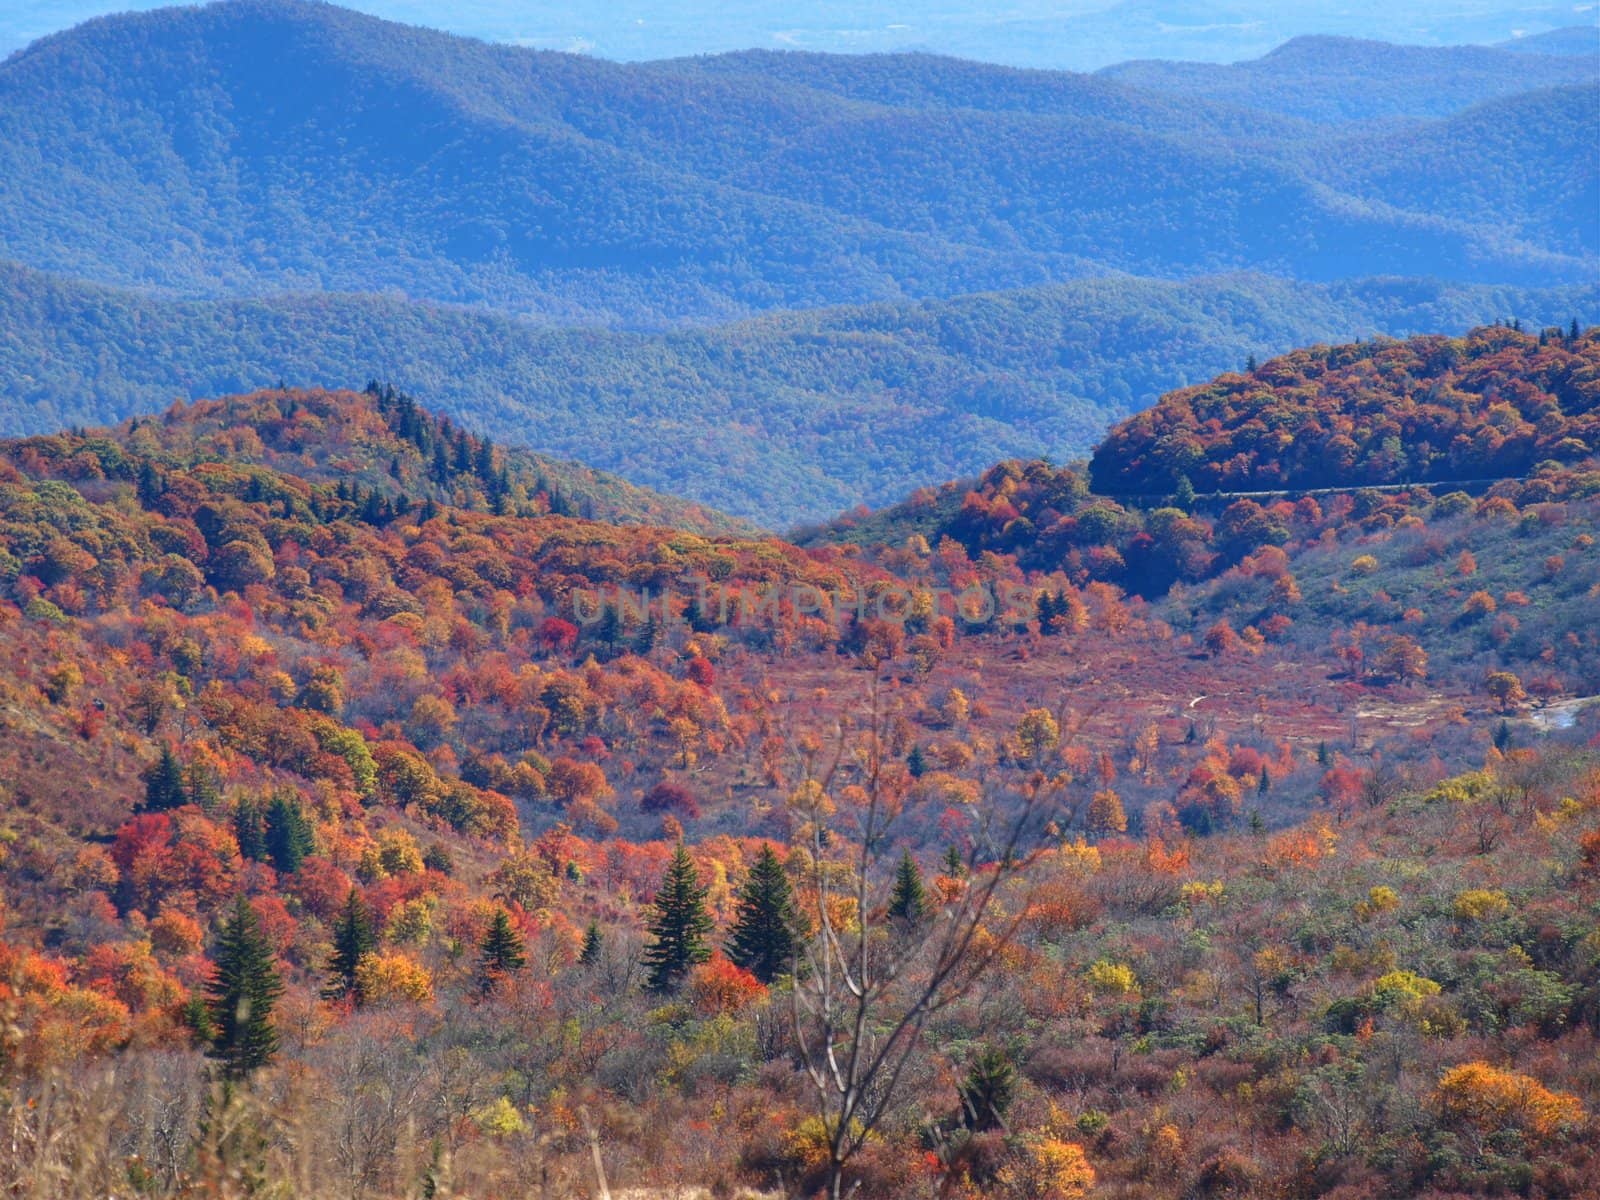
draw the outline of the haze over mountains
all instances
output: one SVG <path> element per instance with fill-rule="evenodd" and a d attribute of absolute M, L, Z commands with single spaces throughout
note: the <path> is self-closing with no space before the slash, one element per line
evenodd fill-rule
<path fill-rule="evenodd" d="M 1497 43 L 1570 46 L 1573 27 L 1595 21 L 1595 4 L 1547 4 L 1537 0 L 1357 0 L 1275 3 L 1270 0 L 1231 0 L 1223 6 L 1208 0 L 1018 0 L 990 8 L 952 0 L 751 0 L 733 6 L 709 0 L 627 0 L 606 6 L 559 0 L 533 5 L 516 0 L 358 0 L 352 6 L 373 15 L 500 42 L 593 54 L 613 60 L 644 60 L 758 47 L 848 53 L 927 51 L 1022 66 L 1085 71 L 1136 58 L 1232 62 L 1263 54 L 1285 41 L 1309 33 L 1367 37 L 1418 45 Z M 108 11 L 158 8 L 162 0 L 15 0 L 0 12 L 0 53 Z"/>
<path fill-rule="evenodd" d="M 565 454 L 780 527 L 982 467 L 998 456 L 1082 454 L 1107 426 L 1169 388 L 1309 340 L 1461 328 L 1501 317 L 1540 323 L 1597 317 L 1600 62 L 1581 56 L 1305 38 L 1235 67 L 1138 61 L 1094 76 L 1019 70 L 926 55 L 852 57 L 754 52 L 630 65 L 474 42 L 298 0 L 241 1 L 100 20 L 43 40 L 0 65 L 0 258 L 9 336 L 0 349 L 0 426 L 13 432 L 122 417 L 169 401 L 276 382 L 355 386 L 384 377 L 503 439 Z"/>
<path fill-rule="evenodd" d="M 1513 311 L 1535 326 L 1600 312 L 1600 286 L 1532 290 L 1390 279 L 1311 285 L 1245 273 L 1178 283 L 1135 279 L 1091 280 L 963 298 L 786 312 L 719 326 L 667 332 L 542 328 L 492 312 L 351 295 L 178 301 L 0 267 L 0 379 L 5 379 L 8 421 L 35 433 L 72 423 L 100 423 L 161 407 L 175 394 L 214 396 L 287 382 L 298 386 L 385 378 L 510 444 L 526 443 L 781 529 L 865 503 L 887 505 L 921 484 L 974 474 L 1000 458 L 1081 456 L 1111 422 L 1143 407 L 1150 398 L 1288 345 L 1467 326 Z"/>

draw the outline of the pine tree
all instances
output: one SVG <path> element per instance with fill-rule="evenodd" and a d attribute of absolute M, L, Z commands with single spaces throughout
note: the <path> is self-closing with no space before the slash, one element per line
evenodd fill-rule
<path fill-rule="evenodd" d="M 520 936 L 512 926 L 509 915 L 504 909 L 497 909 L 489 927 L 480 945 L 480 958 L 477 975 L 479 991 L 486 994 L 492 991 L 501 979 L 521 969 L 526 963 L 525 947 Z"/>
<path fill-rule="evenodd" d="M 906 759 L 908 771 L 913 778 L 919 778 L 926 773 L 928 766 L 926 755 L 919 743 L 912 747 Z"/>
<path fill-rule="evenodd" d="M 297 800 L 279 793 L 273 797 L 266 810 L 264 834 L 266 853 L 275 868 L 281 873 L 292 874 L 298 871 L 305 857 L 315 849 L 312 829 Z"/>
<path fill-rule="evenodd" d="M 154 508 L 163 496 L 167 485 L 148 459 L 141 463 L 136 482 L 136 493 L 141 505 L 147 509 Z"/>
<path fill-rule="evenodd" d="M 170 746 L 163 744 L 159 759 L 145 775 L 146 791 L 141 811 L 152 812 L 167 811 L 181 806 L 187 802 L 183 767 Z"/>
<path fill-rule="evenodd" d="M 903 851 L 890 897 L 888 914 L 891 919 L 915 925 L 927 916 L 928 910 L 927 896 L 920 870 L 908 851 Z"/>
<path fill-rule="evenodd" d="M 661 639 L 661 623 L 653 611 L 634 639 L 632 648 L 634 653 L 640 656 L 646 656 L 651 652 Z"/>
<path fill-rule="evenodd" d="M 991 1045 L 978 1054 L 958 1090 L 962 1106 L 962 1123 L 977 1133 L 1004 1127 L 1004 1118 L 1014 1099 L 1018 1073 L 1007 1052 Z"/>
<path fill-rule="evenodd" d="M 179 1019 L 182 1025 L 189 1030 L 196 1043 L 210 1044 L 215 1033 L 210 1010 L 203 995 L 196 992 L 190 995 L 179 1011 Z"/>
<path fill-rule="evenodd" d="M 273 1009 L 283 990 L 271 944 L 250 904 L 241 894 L 222 928 L 217 947 L 215 971 L 205 990 L 213 1028 L 210 1056 L 220 1061 L 228 1078 L 242 1078 L 273 1060 L 279 1044 L 272 1020 Z"/>
<path fill-rule="evenodd" d="M 242 796 L 237 803 L 233 821 L 236 840 L 242 856 L 253 861 L 264 861 L 267 856 L 267 847 L 265 825 L 261 807 L 257 800 Z"/>
<path fill-rule="evenodd" d="M 1268 768 L 1263 766 L 1258 780 L 1257 789 L 1258 795 L 1264 796 L 1268 794 L 1271 788 L 1271 780 Z"/>
<path fill-rule="evenodd" d="M 947 848 L 944 858 L 945 873 L 953 879 L 959 879 L 967 876 L 967 867 L 957 846 L 950 844 Z"/>
<path fill-rule="evenodd" d="M 222 798 L 220 783 L 215 772 L 201 762 L 192 762 L 184 771 L 184 787 L 186 802 L 197 806 L 208 813 L 212 813 L 221 802 Z"/>
<path fill-rule="evenodd" d="M 655 912 L 649 924 L 653 942 L 645 952 L 643 961 L 648 973 L 647 986 L 651 992 L 665 993 L 673 990 L 694 965 L 709 959 L 710 951 L 706 941 L 713 924 L 704 904 L 706 889 L 699 885 L 694 865 L 683 844 L 679 841 L 654 902 Z"/>
<path fill-rule="evenodd" d="M 357 985 L 357 968 L 362 958 L 375 949 L 377 940 L 370 913 L 358 890 L 352 886 L 334 929 L 334 952 L 329 963 L 329 970 L 332 977 L 324 992 L 325 998 L 336 999 L 353 994 L 359 1004 L 361 998 Z"/>
<path fill-rule="evenodd" d="M 1192 482 L 1186 474 L 1180 474 L 1173 495 L 1174 505 L 1187 513 L 1192 513 L 1196 498 L 1196 493 Z"/>
<path fill-rule="evenodd" d="M 739 894 L 735 919 L 726 949 L 728 959 L 768 985 L 790 970 L 796 949 L 795 925 L 796 921 L 792 890 L 779 859 L 769 844 L 764 844 Z"/>
<path fill-rule="evenodd" d="M 604 948 L 604 934 L 597 922 L 591 921 L 585 931 L 584 940 L 578 959 L 579 964 L 586 967 L 594 966 L 599 962 Z"/>

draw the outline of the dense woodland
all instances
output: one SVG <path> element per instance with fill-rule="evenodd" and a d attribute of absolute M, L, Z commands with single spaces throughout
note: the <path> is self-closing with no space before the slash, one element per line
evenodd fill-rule
<path fill-rule="evenodd" d="M 1532 89 L 1587 81 L 1582 62 L 1600 48 L 1593 30 L 1580 27 L 1493 47 L 1396 45 L 1367 39 L 1307 36 L 1295 38 L 1258 59 L 1226 64 L 1151 60 L 1127 62 L 1102 69 L 1097 75 L 1144 90 L 1198 98 L 1329 122 L 1409 117 L 1447 117 L 1491 97 L 1510 96 Z M 1528 74 L 1529 54 L 1535 64 Z"/>
<path fill-rule="evenodd" d="M 1357 487 L 1364 485 L 1481 483 L 1530 477 L 1540 465 L 1559 471 L 1589 459 L 1600 445 L 1600 334 L 1571 328 L 1542 330 L 1537 336 L 1508 328 L 1480 329 L 1463 338 L 1431 337 L 1304 350 L 1275 359 L 1254 370 L 1174 393 L 1112 430 L 1091 460 L 1090 477 L 1096 489 L 1111 494 L 1162 494 L 1184 486 L 1202 493 Z"/>
<path fill-rule="evenodd" d="M 11 1153 L 0 1174 L 11 1194 L 571 1196 L 608 1182 L 633 1194 L 931 1197 L 1587 1195 L 1592 1186 L 1600 999 L 1600 712 L 1600 637 L 1585 616 L 1600 590 L 1595 459 L 1568 452 L 1474 493 L 1414 488 L 1219 502 L 1094 496 L 1088 471 L 1017 462 L 795 544 L 596 520 L 568 511 L 528 461 L 377 387 L 364 394 L 277 390 L 0 446 L 0 1116 Z M 1586 438 L 1571 381 L 1600 351 L 1596 334 L 1489 328 L 1464 337 L 1298 352 L 1210 386 L 1257 388 L 1330 428 L 1365 420 L 1361 363 L 1433 370 L 1467 427 L 1515 435 L 1500 410 Z M 820 1045 L 854 1049 L 840 1092 Z M 1242 427 L 1216 420 L 1204 437 L 1251 446 Z M 593 604 L 625 587 L 634 606 Z"/>
<path fill-rule="evenodd" d="M 1308 285 L 1251 274 L 1186 282 L 1096 280 L 985 296 L 787 313 L 715 328 L 656 333 L 538 328 L 502 315 L 387 298 L 320 296 L 249 300 L 174 300 L 103 288 L 0 265 L 0 429 L 35 434 L 160 411 L 177 398 L 196 399 L 263 387 L 383 379 L 508 444 L 537 446 L 780 530 L 865 502 L 891 504 L 919 486 L 969 475 L 1003 459 L 1045 457 L 1064 462 L 1088 453 L 1112 421 L 1137 411 L 1166 391 L 1295 346 L 1392 333 L 1458 329 L 1516 314 L 1534 327 L 1600 320 L 1600 287 L 1527 289 L 1390 280 Z M 659 511 L 663 522 L 687 525 L 687 516 Z"/>

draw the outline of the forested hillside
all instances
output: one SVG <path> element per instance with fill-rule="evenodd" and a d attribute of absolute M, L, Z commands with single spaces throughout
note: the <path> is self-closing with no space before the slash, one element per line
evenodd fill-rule
<path fill-rule="evenodd" d="M 1321 1195 L 1585 1195 L 1593 1162 L 1600 961 L 1593 937 L 1600 836 L 1594 693 L 1600 685 L 1596 463 L 1567 458 L 1484 495 L 1357 492 L 1206 510 L 1124 508 L 1047 464 L 998 465 L 935 526 L 944 496 L 917 497 L 883 537 L 810 546 L 611 524 L 553 512 L 524 461 L 385 390 L 363 397 L 290 390 L 180 407 L 118 428 L 0 442 L 0 1115 L 9 1138 L 0 1183 L 28 1198 L 120 1193 L 181 1197 L 587 1193 L 604 1173 L 615 1193 L 811 1196 L 831 1184 L 891 1200 Z M 1261 381 L 1308 361 L 1387 366 L 1454 347 L 1459 410 L 1498 430 L 1502 401 L 1470 392 L 1469 362 L 1520 403 L 1593 358 L 1600 339 L 1488 329 L 1463 338 L 1308 351 L 1262 365 Z M 867 1099 L 848 1109 L 810 1073 L 827 1047 L 884 1047 L 847 1068 Z M 874 981 L 859 1027 L 826 1022 L 850 1002 L 817 966 L 827 956 Z M 1352 404 L 1341 375 L 1304 370 L 1296 392 L 1307 411 L 1337 415 Z M 1135 570 L 1162 568 L 1181 585 L 1155 605 L 1123 589 Z"/>
<path fill-rule="evenodd" d="M 1426 147 L 1447 138 L 1464 173 L 1515 182 L 1522 161 L 1595 141 L 1594 103 L 1550 104 L 1513 139 L 1423 121 L 1385 138 L 1098 79 L 981 68 L 929 56 L 845 61 L 754 57 L 631 66 L 465 41 L 296 0 L 246 1 L 99 20 L 40 42 L 0 64 L 0 166 L 9 190 L 0 214 L 0 254 L 29 266 L 105 282 L 209 295 L 290 290 L 399 291 L 418 298 L 472 302 L 566 321 L 674 323 L 792 307 L 1019 287 L 1114 271 L 1167 277 L 1248 268 L 1321 281 L 1383 272 L 1523 285 L 1589 281 L 1596 265 L 1580 196 L 1535 177 L 1516 194 L 1512 224 L 1495 211 L 1456 205 L 1451 187 L 1420 192 L 1392 170 L 1397 138 Z M 1504 55 L 1526 87 L 1584 78 L 1584 59 Z M 1402 57 L 1370 68 L 1398 87 L 1441 94 Z M 1493 97 L 1513 74 L 1500 67 L 1460 85 L 1456 96 Z M 1288 50 L 1289 61 L 1350 55 L 1320 43 Z"/>
<path fill-rule="evenodd" d="M 1311 348 L 1268 361 L 1254 370 L 1175 392 L 1113 429 L 1091 460 L 1090 473 L 1095 489 L 1111 494 L 1164 495 L 1186 483 L 1199 492 L 1237 492 L 1408 484 L 1479 482 L 1525 478 L 1541 465 L 1566 466 L 1591 458 L 1600 448 L 1600 334 L 1573 326 L 1532 334 L 1501 327 L 1475 330 L 1464 338 L 1430 337 Z"/>
<path fill-rule="evenodd" d="M 1600 321 L 1600 292 L 1593 287 L 1535 291 L 1380 280 L 1316 286 L 1243 275 L 1175 284 L 1136 280 L 1090 281 L 1004 294 L 778 315 L 716 328 L 659 334 L 541 329 L 495 314 L 374 297 L 328 296 L 183 302 L 73 283 L 15 267 L 0 269 L 0 428 L 33 433 L 159 411 L 175 398 L 196 399 L 276 385 L 387 381 L 505 444 L 538 447 L 781 530 L 862 503 L 890 503 L 914 488 L 981 470 L 999 459 L 1044 455 L 1061 461 L 1086 454 L 1110 423 L 1151 403 L 1163 392 L 1305 342 L 1465 327 L 1510 315 L 1534 324 Z"/>
<path fill-rule="evenodd" d="M 1115 428 L 1086 467 L 1005 461 L 972 480 L 921 489 L 906 501 L 876 512 L 858 511 L 800 535 L 801 545 L 854 544 L 893 562 L 911 545 L 955 545 L 975 560 L 1002 555 L 1027 571 L 1116 586 L 1153 602 L 1174 633 L 1223 652 L 1262 640 L 1288 642 L 1360 678 L 1472 682 L 1499 667 L 1528 672 L 1546 695 L 1600 691 L 1600 645 L 1589 636 L 1587 602 L 1600 582 L 1600 557 L 1592 551 L 1600 477 L 1595 424 L 1600 333 L 1489 327 L 1460 338 L 1431 337 L 1307 349 L 1175 394 Z M 1071 605 L 1052 615 L 1070 626 Z"/>

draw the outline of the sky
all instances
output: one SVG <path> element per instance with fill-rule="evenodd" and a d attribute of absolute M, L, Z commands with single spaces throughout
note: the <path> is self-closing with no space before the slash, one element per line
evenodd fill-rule
<path fill-rule="evenodd" d="M 1294 35 L 1324 33 L 1420 44 L 1492 43 L 1600 19 L 1600 5 L 1527 0 L 1169 0 L 453 0 L 346 0 L 347 6 L 382 17 L 486 39 L 633 60 L 753 48 L 854 52 L 924 50 L 1020 66 L 1089 70 L 1129 59 L 1153 57 L 1221 61 L 1258 57 Z M 10 53 L 41 36 L 108 12 L 162 7 L 158 0 L 0 0 L 0 54 Z"/>

